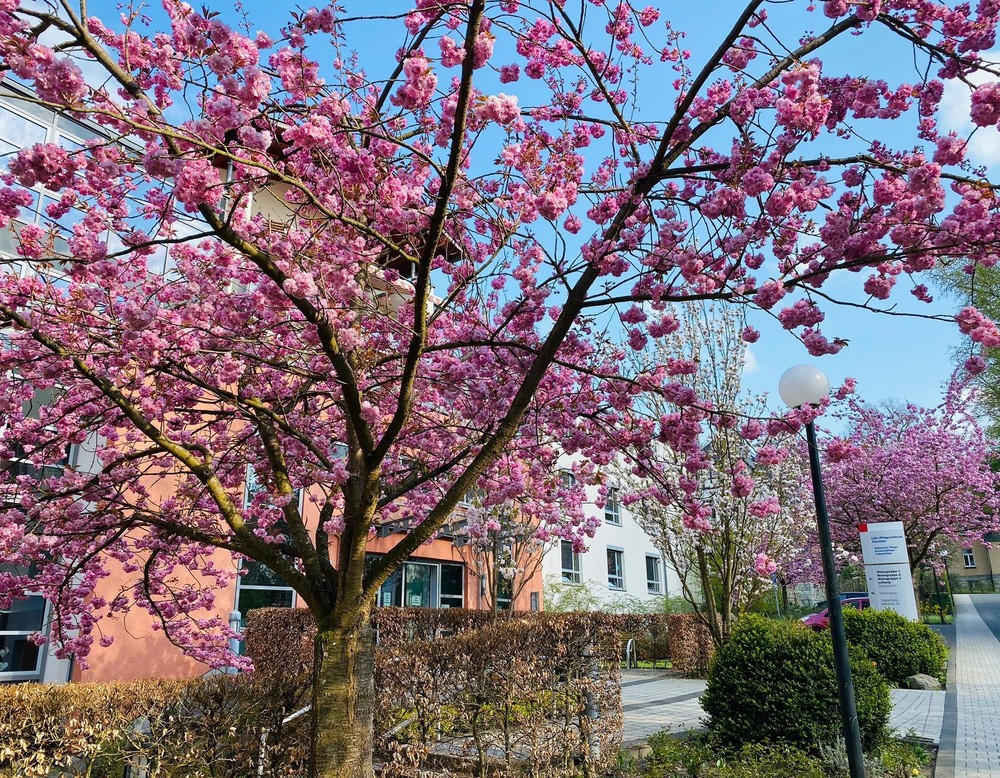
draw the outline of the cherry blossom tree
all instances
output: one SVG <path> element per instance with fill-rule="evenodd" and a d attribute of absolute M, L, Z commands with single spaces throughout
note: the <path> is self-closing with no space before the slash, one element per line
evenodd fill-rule
<path fill-rule="evenodd" d="M 936 563 L 942 550 L 982 539 L 986 533 L 1000 530 L 1000 476 L 990 465 L 996 454 L 996 442 L 985 435 L 972 411 L 974 404 L 967 382 L 951 380 L 942 404 L 933 410 L 908 404 L 877 408 L 854 399 L 846 416 L 852 432 L 827 444 L 825 454 L 824 480 L 829 496 L 829 511 L 834 538 L 845 548 L 860 554 L 858 524 L 901 520 L 905 529 L 911 571 L 929 558 Z"/>
<path fill-rule="evenodd" d="M 697 471 L 706 460 L 698 439 L 712 412 L 680 378 L 693 368 L 681 359 L 629 376 L 624 355 L 682 326 L 670 305 L 690 298 L 726 301 L 771 313 L 816 356 L 841 348 L 821 331 L 824 307 L 840 301 L 828 278 L 858 272 L 862 307 L 891 307 L 897 285 L 930 300 L 918 274 L 940 264 L 995 264 L 1000 209 L 993 184 L 965 161 L 964 140 L 937 124 L 943 84 L 989 68 L 979 54 L 993 47 L 1000 7 L 917 0 L 748 3 L 715 28 L 713 45 L 692 54 L 681 31 L 652 7 L 594 0 L 524 4 L 514 0 L 416 0 L 412 11 L 369 18 L 372 6 L 351 2 L 294 12 L 280 29 L 254 32 L 254 23 L 166 0 L 159 11 L 127 7 L 120 16 L 66 0 L 45 4 L 0 0 L 0 68 L 35 94 L 21 99 L 98 128 L 81 146 L 35 143 L 10 156 L 0 192 L 0 224 L 17 244 L 16 256 L 1 263 L 0 456 L 20 465 L 6 470 L 0 532 L 0 604 L 30 588 L 53 600 L 61 649 L 85 662 L 102 620 L 131 609 L 147 609 L 191 655 L 224 665 L 225 628 L 201 615 L 232 575 L 218 553 L 254 559 L 288 582 L 317 621 L 312 772 L 325 776 L 363 776 L 371 772 L 373 651 L 370 617 L 379 587 L 410 554 L 439 530 L 474 486 L 523 503 L 549 538 L 579 538 L 590 529 L 582 515 L 542 485 L 562 452 L 604 466 L 620 451 L 653 462 L 655 440 Z M 411 525 L 394 549 L 366 568 L 367 541 L 380 521 Z M 961 330 L 989 347 L 1000 344 L 997 326 L 970 306 L 956 317 Z M 998 124 L 996 84 L 973 90 L 971 116 L 977 128 Z M 683 479 L 670 497 L 696 529 L 712 511 Z M 98 468 L 38 471 L 63 460 L 67 443 L 92 449 Z M 107 598 L 98 586 L 112 567 L 134 574 L 136 585 Z M 650 418 L 645 395 L 667 398 L 678 411 Z M 251 466 L 262 489 L 244 505 L 244 483 Z M 916 65 L 909 76 L 874 68 L 900 61 Z M 49 193 L 37 218 L 30 213 L 42 189 Z"/>
<path fill-rule="evenodd" d="M 806 463 L 797 437 L 783 424 L 766 425 L 760 421 L 766 411 L 766 397 L 751 397 L 741 388 L 746 353 L 744 312 L 734 307 L 689 303 L 676 306 L 682 328 L 661 340 L 641 358 L 653 362 L 685 361 L 698 367 L 684 382 L 715 412 L 700 443 L 705 458 L 700 469 L 665 449 L 657 471 L 651 472 L 641 463 L 623 476 L 636 517 L 678 575 L 682 593 L 719 644 L 728 640 L 734 621 L 771 587 L 772 574 L 788 580 L 811 562 L 809 549 L 814 523 L 806 478 Z M 711 511 L 697 525 L 671 495 L 690 493 Z M 669 403 L 653 401 L 655 413 L 661 416 L 677 411 Z M 660 485 L 673 481 L 677 486 L 664 492 Z"/>

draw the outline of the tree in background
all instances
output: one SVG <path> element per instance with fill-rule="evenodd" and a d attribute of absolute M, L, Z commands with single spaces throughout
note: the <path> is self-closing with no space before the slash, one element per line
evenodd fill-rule
<path fill-rule="evenodd" d="M 505 609 L 512 615 L 514 603 L 541 568 L 545 543 L 540 538 L 547 529 L 525 514 L 518 502 L 487 506 L 483 497 L 477 495 L 466 510 L 464 526 L 456 539 L 456 544 L 463 549 L 463 556 L 469 559 L 480 581 L 481 591 L 489 608 L 494 615 Z"/>
<path fill-rule="evenodd" d="M 975 403 L 989 419 L 987 427 L 990 437 L 1000 439 L 1000 347 L 985 347 L 967 334 L 962 347 L 956 350 L 955 356 L 959 368 L 965 371 L 976 388 Z M 939 283 L 949 295 L 963 305 L 972 306 L 994 321 L 1000 319 L 1000 272 L 995 265 L 975 265 L 971 264 L 963 267 L 945 266 L 936 274 Z"/>
<path fill-rule="evenodd" d="M 703 620 L 718 645 L 728 640 L 734 621 L 772 587 L 772 575 L 786 582 L 811 561 L 807 549 L 812 532 L 812 505 L 807 490 L 805 462 L 797 439 L 783 423 L 765 424 L 758 420 L 766 411 L 764 397 L 748 397 L 741 387 L 747 345 L 741 337 L 746 325 L 740 309 L 691 303 L 678 307 L 677 314 L 683 325 L 676 333 L 661 339 L 645 358 L 654 363 L 685 361 L 698 367 L 685 380 L 689 388 L 713 411 L 706 433 L 699 441 L 704 457 L 697 469 L 665 449 L 658 473 L 647 474 L 640 465 L 624 475 L 636 517 L 672 567 L 678 572 L 683 596 Z M 668 495 L 686 492 L 711 509 L 697 524 Z M 654 402 L 649 412 L 661 417 L 677 411 L 668 404 Z M 664 492 L 658 486 L 673 477 L 678 488 Z"/>
<path fill-rule="evenodd" d="M 996 442 L 985 435 L 974 414 L 974 397 L 967 383 L 952 379 L 940 406 L 930 409 L 909 405 L 891 405 L 880 409 L 854 399 L 845 415 L 851 431 L 847 436 L 830 440 L 825 449 L 824 481 L 827 489 L 831 526 L 836 542 L 860 555 L 858 524 L 901 521 L 905 528 L 911 571 L 923 562 L 939 563 L 940 551 L 981 539 L 986 533 L 1000 529 L 1000 477 L 990 466 L 996 454 Z"/>
<path fill-rule="evenodd" d="M 225 626 L 203 618 L 216 589 L 232 583 L 231 553 L 256 561 L 290 584 L 317 623 L 311 771 L 321 776 L 367 776 L 372 772 L 372 611 L 381 584 L 446 522 L 472 487 L 524 501 L 551 537 L 584 537 L 588 522 L 540 488 L 561 452 L 604 466 L 623 450 L 651 473 L 662 450 L 672 450 L 691 474 L 704 469 L 703 426 L 714 413 L 688 385 L 698 366 L 682 360 L 625 375 L 625 354 L 682 327 L 671 304 L 693 298 L 726 301 L 771 313 L 817 357 L 842 347 L 819 326 L 855 271 L 865 308 L 887 307 L 900 280 L 926 301 L 919 274 L 940 263 L 994 264 L 1000 244 L 1000 202 L 991 183 L 965 165 L 964 141 L 936 125 L 943 84 L 988 71 L 1000 9 L 920 0 L 768 4 L 753 0 L 711 28 L 715 43 L 693 54 L 655 8 L 597 1 L 419 0 L 411 11 L 368 18 L 371 5 L 351 2 L 292 12 L 282 28 L 256 32 L 251 21 L 169 0 L 151 17 L 142 8 L 93 15 L 94 5 L 0 3 L 0 64 L 35 94 L 22 100 L 96 125 L 78 144 L 33 143 L 9 157 L 0 196 L 0 220 L 17 258 L 0 263 L 0 456 L 8 460 L 0 517 L 0 606 L 29 590 L 55 603 L 54 635 L 83 663 L 105 618 L 145 609 L 190 655 L 228 665 Z M 656 485 L 692 529 L 708 529 L 713 508 L 691 479 Z M 393 551 L 366 565 L 367 539 L 385 521 L 410 522 Z M 996 83 L 973 90 L 971 118 L 981 128 L 998 123 Z M 1000 346 L 1000 330 L 972 307 L 956 318 L 977 343 Z M 746 488 L 736 441 L 718 494 Z M 106 598 L 99 585 L 112 568 L 129 572 L 135 585 Z M 97 472 L 63 466 L 66 444 L 88 448 Z M 676 410 L 651 419 L 643 395 L 666 398 Z M 251 466 L 264 489 L 245 506 L 244 483 Z M 912 80 L 900 80 L 898 62 L 916 62 Z M 51 390 L 45 406 L 28 414 L 35 393 Z M 814 410 L 790 414 L 793 427 Z"/>

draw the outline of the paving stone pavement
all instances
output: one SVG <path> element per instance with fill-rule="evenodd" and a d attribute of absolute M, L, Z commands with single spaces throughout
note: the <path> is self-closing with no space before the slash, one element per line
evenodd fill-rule
<path fill-rule="evenodd" d="M 678 733 L 702 728 L 704 715 L 698 700 L 705 687 L 704 680 L 671 678 L 660 671 L 623 671 L 622 688 L 624 719 L 623 741 L 627 744 L 637 743 L 662 730 Z M 938 743 L 941 739 L 946 693 L 893 689 L 891 693 L 893 704 L 890 725 L 902 735 L 911 734 Z M 1000 778 L 999 770 L 995 776 L 990 773 L 976 774 L 977 778 Z M 1000 748 L 994 751 L 1000 759 Z"/>
<path fill-rule="evenodd" d="M 955 595 L 956 614 L 955 627 L 955 645 L 952 651 L 952 666 L 949 673 L 949 692 L 957 696 L 957 723 L 953 728 L 953 734 L 943 739 L 937 775 L 942 778 L 1000 778 L 1000 716 L 996 713 L 1000 707 L 1000 642 L 980 615 L 971 595 Z M 990 602 L 990 595 L 977 595 L 977 601 Z"/>

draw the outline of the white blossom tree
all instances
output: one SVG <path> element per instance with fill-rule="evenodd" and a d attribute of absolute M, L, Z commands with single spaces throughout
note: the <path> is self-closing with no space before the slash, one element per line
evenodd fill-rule
<path fill-rule="evenodd" d="M 638 465 L 625 475 L 635 516 L 679 576 L 682 593 L 707 626 L 717 644 L 726 641 L 735 619 L 770 587 L 772 574 L 785 581 L 805 562 L 813 524 L 808 496 L 804 491 L 805 462 L 795 437 L 782 422 L 763 423 L 766 397 L 750 396 L 741 389 L 746 350 L 744 317 L 739 309 L 691 303 L 678 307 L 678 318 L 685 322 L 681 331 L 658 340 L 643 358 L 677 372 L 705 403 L 704 411 L 712 411 L 700 441 L 703 458 L 683 460 L 665 447 L 659 454 L 661 466 L 656 473 Z M 672 495 L 689 494 L 711 510 L 693 517 Z M 649 410 L 656 417 L 685 414 L 658 397 Z"/>

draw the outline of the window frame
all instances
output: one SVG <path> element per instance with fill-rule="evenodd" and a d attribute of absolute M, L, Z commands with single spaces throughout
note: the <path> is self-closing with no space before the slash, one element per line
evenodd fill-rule
<path fill-rule="evenodd" d="M 608 486 L 604 508 L 604 520 L 606 524 L 617 526 L 622 526 L 622 508 L 620 498 L 620 488 L 616 486 Z"/>
<path fill-rule="evenodd" d="M 416 607 L 433 609 L 465 608 L 467 600 L 467 588 L 466 584 L 467 566 L 459 562 L 430 560 L 417 558 L 404 561 L 380 587 L 377 596 L 376 607 Z M 405 600 L 408 573 L 415 567 L 431 568 L 430 577 L 431 603 L 427 605 L 408 605 Z M 458 568 L 461 594 L 443 594 L 444 568 Z M 399 573 L 400 604 L 394 603 L 392 589 L 396 584 L 395 575 Z M 382 556 L 381 554 L 368 554 L 369 565 Z M 444 605 L 444 600 L 449 600 L 448 604 Z"/>
<path fill-rule="evenodd" d="M 963 564 L 966 569 L 974 569 L 977 567 L 975 555 L 973 548 L 963 548 Z"/>
<path fill-rule="evenodd" d="M 562 584 L 578 585 L 582 583 L 582 565 L 580 553 L 573 549 L 573 542 L 566 540 L 560 540 L 560 552 L 561 580 Z M 569 547 L 571 556 L 570 558 L 571 566 L 567 567 L 565 563 L 565 548 Z"/>
<path fill-rule="evenodd" d="M 606 550 L 606 554 L 608 565 L 608 588 L 617 591 L 625 591 L 624 549 L 609 546 Z M 616 560 L 616 572 L 612 572 L 612 559 Z"/>
<path fill-rule="evenodd" d="M 661 558 L 657 555 L 647 553 L 645 556 L 646 564 L 646 571 L 647 593 L 656 595 L 663 594 L 663 588 L 661 571 L 662 567 L 661 562 Z M 655 574 L 650 578 L 651 567 L 650 567 L 650 560 L 653 564 L 652 570 Z"/>
<path fill-rule="evenodd" d="M 46 657 L 48 653 L 46 643 L 37 647 L 35 666 L 34 670 L 0 670 L 0 685 L 8 683 L 41 682 L 44 676 Z M 51 604 L 43 595 L 29 593 L 25 597 L 16 599 L 25 600 L 40 599 L 42 604 L 40 624 L 36 628 L 15 630 L 11 629 L 0 630 L 0 637 L 20 639 L 26 640 L 33 634 L 47 634 L 51 616 Z"/>

